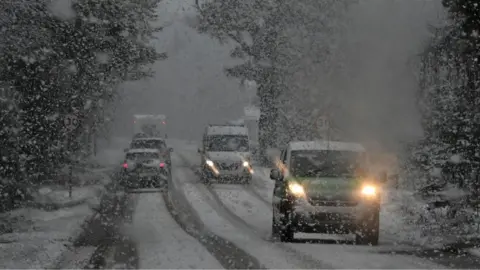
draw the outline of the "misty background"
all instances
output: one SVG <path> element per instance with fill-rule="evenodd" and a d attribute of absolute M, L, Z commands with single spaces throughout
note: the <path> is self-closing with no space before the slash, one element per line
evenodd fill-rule
<path fill-rule="evenodd" d="M 385 146 L 393 146 L 400 140 L 409 140 L 422 134 L 415 102 L 415 93 L 419 83 L 415 77 L 417 56 L 423 49 L 430 36 L 427 26 L 439 24 L 444 16 L 440 0 L 361 0 L 349 10 L 348 27 L 343 39 L 341 47 L 346 57 L 343 74 L 336 74 L 331 82 L 337 96 L 341 103 L 340 111 L 342 122 L 338 124 L 359 139 L 373 145 L 379 143 Z M 170 131 L 170 136 L 182 139 L 199 140 L 205 124 L 222 122 L 240 117 L 249 98 L 237 79 L 227 78 L 223 71 L 224 67 L 233 65 L 235 61 L 228 55 L 234 45 L 228 44 L 222 45 L 208 36 L 199 34 L 190 26 L 195 16 L 194 0 L 164 0 L 159 7 L 160 22 L 165 28 L 154 42 L 160 52 L 165 51 L 169 55 L 167 60 L 158 62 L 153 66 L 154 76 L 150 79 L 124 84 L 121 88 L 121 100 L 117 106 L 113 132 L 114 136 L 132 136 L 133 114 L 167 114 Z"/>

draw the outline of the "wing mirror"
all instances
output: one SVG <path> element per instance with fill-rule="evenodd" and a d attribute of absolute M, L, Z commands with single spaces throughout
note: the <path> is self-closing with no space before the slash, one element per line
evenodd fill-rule
<path fill-rule="evenodd" d="M 170 153 L 174 151 L 174 149 L 173 148 L 169 148 L 169 151 Z"/>
<path fill-rule="evenodd" d="M 198 153 L 202 154 L 203 152 L 203 150 L 199 148 L 197 150 Z"/>
<path fill-rule="evenodd" d="M 272 169 L 270 173 L 270 179 L 276 181 L 282 180 L 281 179 L 281 174 L 279 170 L 277 169 Z"/>
<path fill-rule="evenodd" d="M 124 152 L 128 152 L 129 150 L 129 148 L 125 148 L 124 151 Z"/>

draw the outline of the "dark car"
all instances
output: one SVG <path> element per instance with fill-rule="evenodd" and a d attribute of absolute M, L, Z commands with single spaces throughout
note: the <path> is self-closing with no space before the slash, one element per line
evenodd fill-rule
<path fill-rule="evenodd" d="M 167 166 L 171 173 L 171 152 L 173 152 L 173 149 L 168 147 L 165 141 L 166 140 L 162 138 L 142 137 L 141 138 L 133 139 L 128 149 L 125 149 L 125 151 L 129 151 L 129 149 L 156 149 L 160 152 L 161 156 L 161 157 L 165 162 Z"/>
<path fill-rule="evenodd" d="M 163 159 L 161 153 L 155 149 L 131 149 L 126 154 L 124 163 L 122 164 L 121 175 L 121 184 L 126 188 L 132 189 L 139 188 L 157 188 L 168 187 L 168 183 L 170 180 L 171 175 L 167 165 Z"/>

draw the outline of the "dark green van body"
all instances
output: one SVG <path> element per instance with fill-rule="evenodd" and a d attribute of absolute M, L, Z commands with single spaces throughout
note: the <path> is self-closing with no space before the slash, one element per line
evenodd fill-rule
<path fill-rule="evenodd" d="M 273 198 L 273 234 L 283 231 L 284 239 L 293 238 L 293 233 L 297 232 L 312 233 L 330 233 L 334 234 L 357 233 L 365 226 L 368 230 L 372 229 L 374 233 L 366 234 L 374 245 L 378 240 L 378 225 L 380 205 L 380 191 L 375 183 L 368 175 L 368 165 L 365 153 L 361 151 L 342 151 L 301 149 L 297 150 L 287 149 L 282 161 L 286 175 L 275 182 Z M 362 191 L 366 188 L 375 189 L 373 195 L 366 195 Z"/>

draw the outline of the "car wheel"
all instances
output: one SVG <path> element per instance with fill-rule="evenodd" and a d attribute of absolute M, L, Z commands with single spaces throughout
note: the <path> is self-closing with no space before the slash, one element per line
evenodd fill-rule
<path fill-rule="evenodd" d="M 161 185 L 161 181 L 162 181 L 160 177 L 155 177 L 152 182 L 153 189 L 154 188 L 159 188 L 163 185 Z"/>
<path fill-rule="evenodd" d="M 271 237 L 273 241 L 277 241 L 280 240 L 280 233 L 281 225 L 276 222 L 274 214 L 272 216 L 272 230 Z"/>
<path fill-rule="evenodd" d="M 251 183 L 252 177 L 250 176 L 246 177 L 245 177 L 241 179 L 241 183 L 247 185 Z"/>
<path fill-rule="evenodd" d="M 377 211 L 368 219 L 358 225 L 357 224 L 356 240 L 356 244 L 359 245 L 370 245 L 374 246 L 378 245 L 379 239 L 379 212 Z"/>
<path fill-rule="evenodd" d="M 173 180 L 173 176 L 171 170 L 170 171 L 170 172 L 168 176 L 168 181 L 170 184 Z"/>
<path fill-rule="evenodd" d="M 209 184 L 209 180 L 205 171 L 202 170 L 200 177 L 201 182 L 205 184 Z"/>
<path fill-rule="evenodd" d="M 292 242 L 294 239 L 294 233 L 291 222 L 292 223 L 290 214 L 286 213 L 281 219 L 280 237 L 280 241 L 283 242 Z"/>

